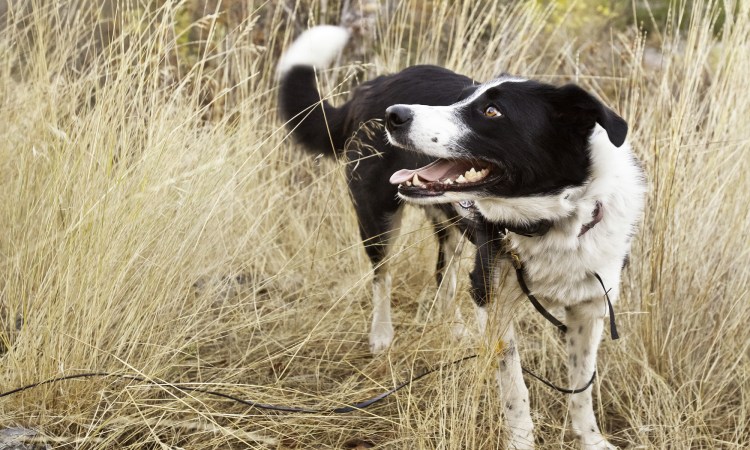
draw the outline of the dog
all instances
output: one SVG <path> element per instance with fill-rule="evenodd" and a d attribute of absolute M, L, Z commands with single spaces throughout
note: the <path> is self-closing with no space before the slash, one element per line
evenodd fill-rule
<path fill-rule="evenodd" d="M 492 347 L 498 349 L 497 377 L 509 435 L 508 448 L 523 449 L 534 448 L 534 433 L 527 388 L 523 380 L 515 328 L 511 319 L 517 303 L 528 298 L 548 319 L 566 331 L 568 382 L 574 390 L 567 405 L 572 429 L 584 449 L 614 449 L 601 433 L 593 411 L 591 382 L 595 373 L 597 352 L 608 308 L 613 337 L 615 337 L 613 305 L 618 298 L 622 270 L 644 208 L 646 185 L 644 173 L 627 140 L 628 124 L 618 114 L 576 84 L 556 86 L 506 74 L 482 84 L 444 69 L 422 66 L 372 80 L 354 93 L 354 99 L 338 109 L 326 104 L 310 113 L 322 121 L 328 119 L 332 133 L 303 133 L 303 139 L 340 148 L 342 132 L 358 125 L 355 118 L 375 116 L 384 105 L 386 135 L 389 144 L 377 147 L 386 154 L 374 169 L 370 195 L 385 203 L 377 194 L 394 192 L 375 185 L 386 177 L 402 201 L 445 212 L 459 211 L 455 205 L 469 205 L 468 221 L 483 230 L 474 275 L 480 262 L 488 272 L 494 298 L 481 298 L 476 307 L 478 326 Z M 295 92 L 313 92 L 304 98 L 282 100 L 282 107 L 291 112 L 319 101 L 312 66 L 323 68 L 342 50 L 345 32 L 326 28 L 315 29 L 320 41 L 308 40 L 279 63 L 286 81 L 299 87 Z M 547 312 L 546 308 L 561 307 L 565 310 L 564 325 Z M 342 39 L 322 38 L 326 34 L 338 34 Z M 304 127 L 292 119 L 292 125 Z M 423 160 L 425 166 L 413 166 Z"/>
<path fill-rule="evenodd" d="M 394 337 L 390 301 L 391 277 L 388 271 L 389 251 L 397 234 L 404 203 L 397 196 L 397 187 L 388 182 L 396 168 L 416 169 L 436 160 L 426 155 L 404 152 L 386 142 L 382 125 L 385 109 L 395 103 L 416 103 L 436 105 L 451 105 L 473 90 L 474 80 L 435 66 L 416 66 L 394 75 L 378 77 L 357 87 L 348 102 L 338 108 L 321 99 L 316 85 L 315 68 L 326 68 L 346 45 L 349 35 L 345 29 L 332 26 L 319 26 L 306 31 L 299 36 L 281 57 L 278 66 L 280 80 L 279 97 L 280 114 L 295 139 L 312 153 L 345 157 L 348 186 L 357 216 L 360 235 L 373 268 L 372 297 L 373 308 L 369 338 L 370 350 L 376 354 L 388 349 Z M 489 295 L 489 264 L 498 246 L 490 244 L 497 232 L 470 208 L 457 203 L 423 206 L 433 225 L 439 243 L 436 274 L 440 297 L 439 306 L 444 314 L 453 314 L 454 334 L 465 334 L 460 310 L 453 300 L 457 283 L 457 264 L 449 264 L 461 256 L 464 240 L 469 240 L 477 245 L 474 270 L 470 274 L 472 295 L 476 302 L 484 304 Z M 473 176 L 467 167 L 467 176 Z"/>

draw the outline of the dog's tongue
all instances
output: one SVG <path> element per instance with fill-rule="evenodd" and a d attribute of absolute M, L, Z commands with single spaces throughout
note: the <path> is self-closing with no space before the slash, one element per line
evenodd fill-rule
<path fill-rule="evenodd" d="M 428 165 L 414 170 L 403 169 L 396 172 L 390 177 L 389 183 L 397 185 L 413 179 L 414 174 L 418 174 L 419 178 L 425 181 L 438 181 L 442 178 L 451 178 L 456 175 L 462 174 L 465 170 L 471 166 L 471 163 L 459 161 L 453 161 L 440 159 Z"/>

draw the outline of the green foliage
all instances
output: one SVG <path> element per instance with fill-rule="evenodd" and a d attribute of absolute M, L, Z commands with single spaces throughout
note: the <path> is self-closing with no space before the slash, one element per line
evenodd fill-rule
<path fill-rule="evenodd" d="M 596 33 L 603 28 L 614 24 L 621 28 L 625 26 L 623 20 L 627 10 L 627 2 L 612 0 L 536 0 L 545 6 L 552 7 L 551 23 L 558 26 L 562 25 L 574 35 L 585 35 L 592 32 Z"/>

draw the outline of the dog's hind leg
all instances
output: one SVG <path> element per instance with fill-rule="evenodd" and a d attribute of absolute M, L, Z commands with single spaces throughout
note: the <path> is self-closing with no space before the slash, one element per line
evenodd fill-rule
<path fill-rule="evenodd" d="M 602 303 L 595 301 L 575 305 L 567 309 L 566 319 L 568 330 L 566 336 L 568 355 L 568 369 L 569 387 L 576 388 L 584 386 L 588 383 L 596 369 L 596 358 L 603 327 L 604 307 Z M 601 434 L 594 415 L 592 397 L 593 386 L 580 393 L 570 395 L 568 409 L 574 434 L 579 438 L 582 448 L 587 450 L 615 448 Z M 617 295 L 610 293 L 610 299 Z"/>
<path fill-rule="evenodd" d="M 453 322 L 452 330 L 454 335 L 463 337 L 466 333 L 466 328 L 456 296 L 459 262 L 465 242 L 465 238 L 456 225 L 446 225 L 446 222 L 439 222 L 434 218 L 432 218 L 433 225 L 438 241 L 439 248 L 436 269 L 436 278 L 438 290 L 438 303 L 441 317 Z"/>
<path fill-rule="evenodd" d="M 365 217 L 364 211 L 358 211 L 360 231 L 365 247 L 366 252 L 374 268 L 372 291 L 372 304 L 373 308 L 371 326 L 369 337 L 370 351 L 375 354 L 380 353 L 389 348 L 394 336 L 394 330 L 391 315 L 391 276 L 389 272 L 389 251 L 392 247 L 393 240 L 397 237 L 401 216 L 401 209 L 397 207 L 394 210 L 380 214 L 378 218 Z"/>

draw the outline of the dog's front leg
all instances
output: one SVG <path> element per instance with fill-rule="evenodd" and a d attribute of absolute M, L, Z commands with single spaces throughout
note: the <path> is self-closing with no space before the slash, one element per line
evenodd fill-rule
<path fill-rule="evenodd" d="M 567 321 L 568 331 L 566 336 L 568 355 L 568 375 L 570 388 L 579 388 L 584 386 L 588 383 L 596 369 L 596 357 L 603 327 L 604 306 L 600 303 L 595 301 L 569 307 L 567 314 Z M 597 424 L 593 409 L 592 393 L 593 385 L 583 392 L 570 395 L 568 406 L 573 431 L 580 441 L 582 448 L 587 450 L 602 449 L 615 449 L 601 433 Z"/>
<path fill-rule="evenodd" d="M 373 290 L 372 303 L 373 307 L 371 327 L 369 337 L 370 349 L 373 354 L 378 354 L 384 352 L 390 345 L 394 337 L 394 329 L 392 324 L 390 299 L 391 289 L 391 276 L 387 270 L 387 266 L 382 266 L 375 270 L 373 281 Z"/>
<path fill-rule="evenodd" d="M 503 330 L 493 330 L 487 323 L 487 312 L 485 307 L 478 307 L 477 312 L 477 317 L 480 330 L 486 331 L 485 336 L 488 341 L 487 346 L 498 352 L 498 365 L 496 373 L 496 378 L 500 391 L 505 418 L 508 427 L 509 435 L 508 448 L 517 450 L 534 448 L 533 424 L 531 418 L 528 390 L 523 380 L 520 360 L 513 323 L 502 324 Z M 510 314 L 496 317 L 512 317 Z"/>

